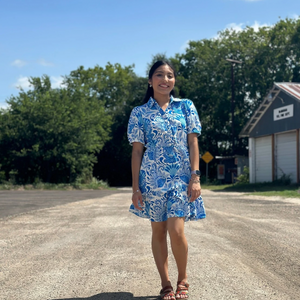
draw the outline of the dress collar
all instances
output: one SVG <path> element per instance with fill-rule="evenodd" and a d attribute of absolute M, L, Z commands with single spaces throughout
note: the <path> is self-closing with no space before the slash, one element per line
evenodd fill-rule
<path fill-rule="evenodd" d="M 155 99 L 151 97 L 150 97 L 147 103 L 148 107 L 151 108 L 152 108 L 155 103 L 157 103 Z M 173 101 L 179 102 L 177 101 L 181 101 L 180 99 L 176 98 L 174 98 L 171 94 L 170 98 L 170 102 L 169 106 Z"/>

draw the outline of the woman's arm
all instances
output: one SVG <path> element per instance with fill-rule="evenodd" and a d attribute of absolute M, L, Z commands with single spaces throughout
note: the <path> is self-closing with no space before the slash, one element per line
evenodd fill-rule
<path fill-rule="evenodd" d="M 143 153 L 144 145 L 141 143 L 137 142 L 133 142 L 132 145 L 132 158 L 131 162 L 132 174 L 132 190 L 133 188 L 132 200 L 134 207 L 139 210 L 142 210 L 141 206 L 143 206 L 142 195 L 139 189 L 139 175 L 141 164 Z"/>
<path fill-rule="evenodd" d="M 190 158 L 191 170 L 198 170 L 199 168 L 199 151 L 198 144 L 197 133 L 192 133 L 188 134 L 188 141 Z M 188 196 L 191 197 L 190 200 L 192 202 L 196 200 L 201 194 L 200 177 L 196 175 L 192 174 L 190 182 L 188 188 Z"/>

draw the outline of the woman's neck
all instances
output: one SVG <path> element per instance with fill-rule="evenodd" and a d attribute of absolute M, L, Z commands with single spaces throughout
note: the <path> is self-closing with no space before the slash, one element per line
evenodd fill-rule
<path fill-rule="evenodd" d="M 168 105 L 170 101 L 170 96 L 168 95 L 155 95 L 155 93 L 153 98 L 154 98 L 161 108 L 166 108 Z"/>

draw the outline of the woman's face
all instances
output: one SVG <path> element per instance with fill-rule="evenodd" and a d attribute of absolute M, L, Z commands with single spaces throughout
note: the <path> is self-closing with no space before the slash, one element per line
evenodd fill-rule
<path fill-rule="evenodd" d="M 163 95 L 170 95 L 170 93 L 174 87 L 175 83 L 175 78 L 173 70 L 167 65 L 162 65 L 155 70 L 152 77 L 149 81 L 149 83 L 153 86 L 154 94 L 154 99 L 157 94 Z"/>

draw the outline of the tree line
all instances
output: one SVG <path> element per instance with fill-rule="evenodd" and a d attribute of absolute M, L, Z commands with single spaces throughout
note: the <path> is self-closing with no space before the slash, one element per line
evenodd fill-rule
<path fill-rule="evenodd" d="M 65 76 L 62 88 L 52 88 L 49 76 L 30 77 L 31 89 L 27 91 L 21 90 L 17 96 L 11 96 L 7 101 L 9 107 L 0 110 L 0 181 L 12 179 L 19 183 L 32 183 L 39 181 L 57 183 L 68 183 L 76 180 L 89 181 L 93 176 L 107 181 L 112 185 L 131 185 L 130 165 L 131 149 L 126 136 L 127 124 L 132 108 L 141 104 L 147 85 L 147 77 L 137 76 L 134 72 L 134 66 L 124 66 L 107 63 L 106 67 L 97 66 L 87 69 L 82 66 Z M 239 133 L 275 82 L 300 82 L 300 19 L 279 20 L 274 26 L 259 28 L 258 32 L 249 26 L 239 32 L 229 29 L 220 32 L 216 38 L 190 42 L 184 53 L 168 57 L 164 53 L 155 55 L 149 65 L 161 58 L 170 60 L 177 71 L 176 96 L 193 100 L 198 110 L 203 128 L 203 132 L 199 140 L 200 153 L 207 151 L 214 155 L 230 155 L 232 150 L 231 121 L 231 66 L 226 59 L 235 59 L 243 62 L 234 66 L 235 90 L 234 129 L 235 154 L 247 155 L 247 139 L 238 139 Z"/>

